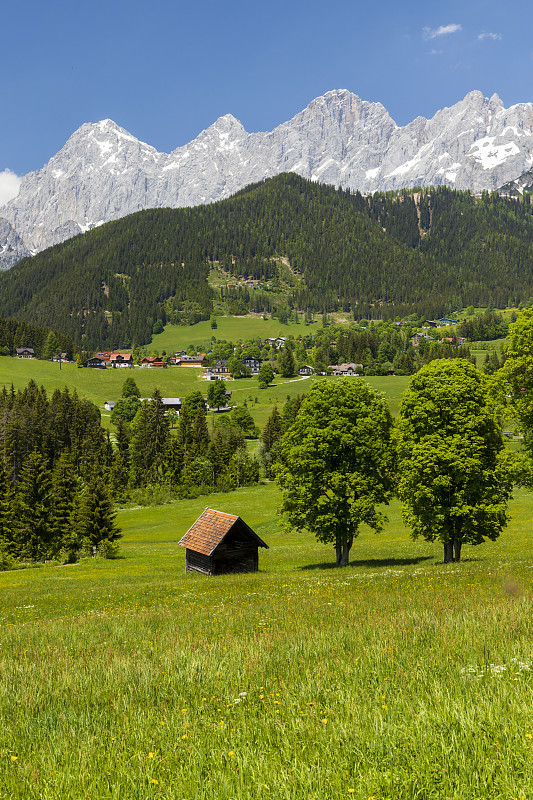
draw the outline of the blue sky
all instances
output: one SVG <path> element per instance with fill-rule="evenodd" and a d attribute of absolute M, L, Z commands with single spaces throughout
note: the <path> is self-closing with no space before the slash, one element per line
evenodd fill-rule
<path fill-rule="evenodd" d="M 0 58 L 1 81 L 0 169 L 20 175 L 41 167 L 82 123 L 109 117 L 141 139 L 166 152 L 189 141 L 221 115 L 232 112 L 249 131 L 268 130 L 296 114 L 315 97 L 335 88 L 347 88 L 366 100 L 381 101 L 398 124 L 405 124 L 419 115 L 430 117 L 441 107 L 455 103 L 474 88 L 489 96 L 497 91 L 506 106 L 532 100 L 533 43 L 530 32 L 533 15 L 531 0 L 461 0 L 380 0 L 340 0 L 296 2 L 292 0 L 213 2 L 209 0 L 92 0 L 81 4 L 57 0 L 17 0 L 3 7 Z M 3 183 L 15 177 L 2 174 Z"/>

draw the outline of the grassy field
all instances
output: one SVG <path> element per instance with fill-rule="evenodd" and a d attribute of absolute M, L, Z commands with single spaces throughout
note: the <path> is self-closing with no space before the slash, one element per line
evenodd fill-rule
<path fill-rule="evenodd" d="M 133 375 L 142 395 L 148 397 L 158 387 L 164 397 L 181 397 L 194 390 L 200 390 L 206 397 L 208 384 L 201 379 L 201 370 L 193 368 L 170 367 L 164 370 L 156 370 L 137 368 L 133 370 L 119 369 L 79 369 L 73 364 L 63 364 L 60 371 L 59 365 L 51 362 L 0 357 L 0 389 L 14 385 L 15 389 L 22 389 L 32 378 L 50 393 L 57 388 L 62 389 L 66 385 L 102 408 L 106 400 L 116 400 L 121 396 L 122 386 L 126 377 Z M 256 424 L 262 428 L 275 405 L 282 406 L 288 398 L 307 391 L 313 380 L 337 380 L 333 378 L 307 378 L 285 379 L 278 377 L 268 389 L 259 390 L 257 378 L 242 379 L 227 382 L 228 387 L 232 392 L 232 404 L 246 404 L 254 417 Z M 397 413 L 399 400 L 408 383 L 408 377 L 369 377 L 366 381 L 385 394 L 393 414 Z M 103 425 L 108 425 L 109 413 L 102 412 Z"/>
<path fill-rule="evenodd" d="M 235 342 L 259 337 L 263 339 L 281 336 L 286 337 L 292 334 L 295 338 L 320 330 L 320 323 L 316 322 L 306 326 L 301 315 L 302 322 L 298 324 L 294 323 L 281 324 L 277 319 L 270 318 L 265 320 L 260 316 L 250 316 L 243 317 L 217 317 L 217 329 L 211 329 L 209 321 L 203 321 L 191 326 L 167 325 L 163 333 L 154 335 L 150 348 L 157 349 L 160 353 L 164 350 L 169 353 L 182 349 L 186 349 L 189 345 L 202 346 L 210 341 L 213 336 L 217 339 Z"/>
<path fill-rule="evenodd" d="M 498 542 L 466 549 L 463 564 L 443 566 L 439 546 L 410 541 L 394 504 L 386 531 L 377 536 L 364 529 L 353 547 L 351 566 L 341 571 L 332 568 L 333 552 L 307 535 L 283 534 L 275 511 L 280 498 L 274 483 L 157 508 L 120 510 L 119 519 L 124 535 L 121 560 L 0 573 L 0 700 L 4 725 L 0 729 L 0 798 L 80 799 L 85 798 L 166 798 L 174 800 L 234 800 L 264 798 L 280 800 L 395 799 L 512 800 L 533 797 L 532 580 L 530 545 L 531 496 L 519 491 L 512 505 L 513 522 Z M 260 552 L 260 573 L 212 578 L 184 573 L 184 552 L 176 543 L 206 505 L 240 514 L 271 547 Z"/>

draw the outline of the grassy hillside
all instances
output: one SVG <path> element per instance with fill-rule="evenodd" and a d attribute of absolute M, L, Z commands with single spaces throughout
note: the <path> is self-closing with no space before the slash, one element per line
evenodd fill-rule
<path fill-rule="evenodd" d="M 320 330 L 320 324 L 316 322 L 307 326 L 303 324 L 303 316 L 301 316 L 302 322 L 298 324 L 294 323 L 281 324 L 277 319 L 269 318 L 265 320 L 260 316 L 254 316 L 236 317 L 225 316 L 217 318 L 217 328 L 212 330 L 209 320 L 202 321 L 190 326 L 167 325 L 163 333 L 153 336 L 150 348 L 170 353 L 180 349 L 186 349 L 191 343 L 195 346 L 202 346 L 210 341 L 213 336 L 218 339 L 236 342 L 240 339 L 244 341 L 257 337 L 265 338 L 286 337 L 292 335 L 296 338 Z"/>
<path fill-rule="evenodd" d="M 171 367 L 164 370 L 156 370 L 137 368 L 133 370 L 119 369 L 79 369 L 73 364 L 62 364 L 61 371 L 58 364 L 50 362 L 0 357 L 0 390 L 5 386 L 9 389 L 12 383 L 16 389 L 22 389 L 32 379 L 50 393 L 65 386 L 90 400 L 101 409 L 106 400 L 116 400 L 120 397 L 124 380 L 132 374 L 143 396 L 150 397 L 156 387 L 164 397 L 181 397 L 198 389 L 206 397 L 208 384 L 201 379 L 201 370 L 193 368 Z M 287 399 L 306 392 L 312 380 L 337 380 L 323 377 L 285 379 L 277 376 L 273 384 L 266 389 L 259 390 L 257 378 L 251 378 L 228 381 L 227 386 L 232 392 L 232 403 L 241 405 L 246 403 L 257 425 L 262 428 L 275 405 L 282 406 Z M 400 398 L 408 383 L 408 377 L 366 377 L 368 383 L 384 393 L 393 414 L 397 413 Z M 107 424 L 108 414 L 103 412 L 103 423 Z"/>
<path fill-rule="evenodd" d="M 513 522 L 498 542 L 466 549 L 463 564 L 443 566 L 439 547 L 409 540 L 394 505 L 387 529 L 378 537 L 364 530 L 352 549 L 352 564 L 342 572 L 332 568 L 333 550 L 317 544 L 308 536 L 282 533 L 276 515 L 277 489 L 273 484 L 158 508 L 121 511 L 118 519 L 124 531 L 121 559 L 0 574 L 0 684 L 1 688 L 0 769 L 3 797 L 27 799 L 138 798 L 254 800 L 258 797 L 297 800 L 452 798 L 459 800 L 527 798 L 533 793 L 533 721 L 531 713 L 532 576 L 528 545 L 532 498 L 521 491 L 512 505 Z M 184 573 L 184 552 L 176 543 L 206 505 L 240 514 L 271 547 L 260 553 L 260 573 L 212 578 Z"/>

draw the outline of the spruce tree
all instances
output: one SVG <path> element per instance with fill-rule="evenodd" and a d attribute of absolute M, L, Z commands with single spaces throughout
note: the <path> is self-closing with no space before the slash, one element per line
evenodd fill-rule
<path fill-rule="evenodd" d="M 33 451 L 24 462 L 20 474 L 15 499 L 15 538 L 17 554 L 22 560 L 42 561 L 55 555 L 58 551 L 52 516 L 52 496 L 51 475 L 44 458 L 40 453 Z"/>
<path fill-rule="evenodd" d="M 83 543 L 84 548 L 90 555 L 93 547 L 97 547 L 103 556 L 109 557 L 117 554 L 117 541 L 122 535 L 116 523 L 116 514 L 113 509 L 113 505 L 108 491 L 101 477 L 94 477 L 82 493 L 81 502 L 78 513 L 78 527 Z"/>
<path fill-rule="evenodd" d="M 10 556 L 14 555 L 16 551 L 16 547 L 13 538 L 14 504 L 14 500 L 13 485 L 5 469 L 3 462 L 0 457 L 0 567 L 4 566 L 10 562 Z"/>
<path fill-rule="evenodd" d="M 73 534 L 71 518 L 75 502 L 79 489 L 79 481 L 76 475 L 74 465 L 69 453 L 63 453 L 54 468 L 52 475 L 53 517 L 54 541 L 54 548 L 57 553 L 62 550 L 69 562 L 75 561 L 80 545 L 79 539 Z"/>

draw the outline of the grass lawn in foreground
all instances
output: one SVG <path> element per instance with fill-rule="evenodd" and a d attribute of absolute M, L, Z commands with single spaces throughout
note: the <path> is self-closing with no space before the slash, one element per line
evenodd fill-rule
<path fill-rule="evenodd" d="M 282 533 L 275 511 L 280 497 L 274 483 L 149 509 L 124 509 L 118 515 L 124 534 L 121 560 L 0 573 L 0 699 L 4 724 L 0 729 L 0 798 L 152 798 L 336 800 L 341 797 L 462 800 L 529 798 L 533 795 L 532 572 L 530 528 L 532 496 L 519 491 L 512 505 L 513 521 L 498 542 L 465 549 L 463 564 L 442 565 L 441 546 L 411 541 L 393 504 L 387 529 L 377 536 L 364 529 L 354 544 L 349 568 L 333 569 L 333 551 L 307 535 Z M 211 578 L 184 572 L 184 551 L 176 544 L 206 505 L 240 514 L 271 547 L 260 551 L 259 573 Z"/>

